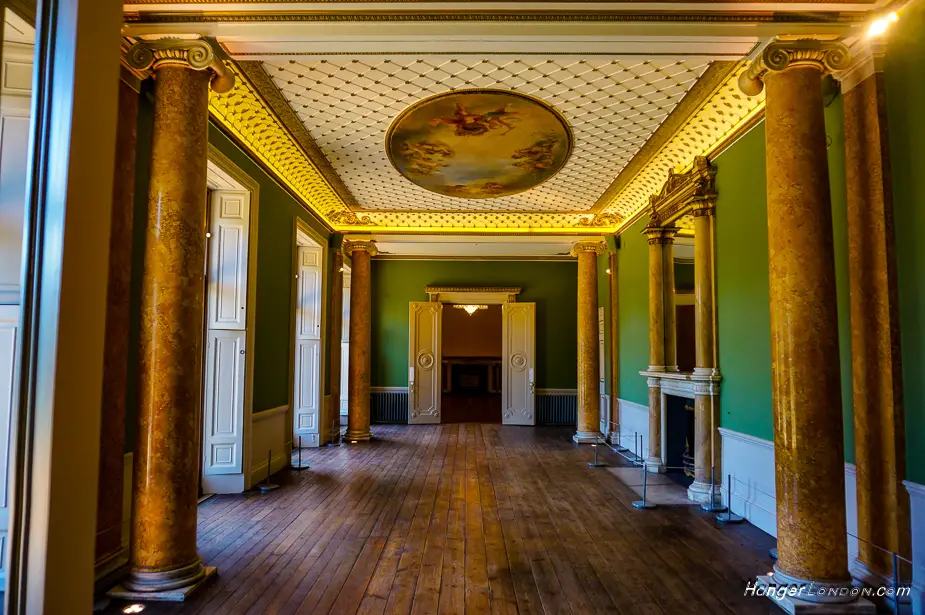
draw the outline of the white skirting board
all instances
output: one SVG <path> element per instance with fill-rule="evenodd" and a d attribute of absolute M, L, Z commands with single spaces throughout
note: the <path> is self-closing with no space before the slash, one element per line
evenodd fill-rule
<path fill-rule="evenodd" d="M 253 486 L 265 480 L 267 475 L 267 452 L 272 450 L 271 474 L 289 466 L 292 445 L 289 419 L 288 406 L 281 406 L 276 408 L 252 414 L 252 436 L 250 473 L 248 486 Z"/>
<path fill-rule="evenodd" d="M 648 455 L 648 442 L 649 426 L 648 407 L 640 404 L 622 399 L 617 399 L 619 415 L 620 437 L 620 444 L 635 454 L 637 447 L 642 446 L 640 456 L 645 459 Z M 616 433 L 611 438 L 616 439 Z M 638 442 L 634 446 L 634 439 Z"/>

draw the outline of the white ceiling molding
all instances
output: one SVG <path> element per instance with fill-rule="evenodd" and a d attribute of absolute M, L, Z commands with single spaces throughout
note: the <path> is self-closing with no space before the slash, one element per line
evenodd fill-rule
<path fill-rule="evenodd" d="M 573 245 L 579 241 L 600 241 L 600 237 L 566 236 L 525 237 L 507 236 L 417 235 L 377 234 L 353 237 L 349 235 L 344 240 L 373 239 L 376 243 L 378 254 L 376 258 L 479 260 L 501 259 L 507 260 L 571 259 L 570 252 Z"/>

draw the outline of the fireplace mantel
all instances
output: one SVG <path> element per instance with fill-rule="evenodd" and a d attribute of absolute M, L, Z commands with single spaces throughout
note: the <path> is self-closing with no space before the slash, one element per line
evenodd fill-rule
<path fill-rule="evenodd" d="M 644 371 L 639 371 L 640 375 L 645 376 L 649 387 L 660 387 L 664 395 L 674 395 L 691 399 L 698 395 L 718 396 L 720 392 L 720 386 L 722 378 L 718 370 L 712 370 L 713 373 L 706 374 L 678 372 Z"/>

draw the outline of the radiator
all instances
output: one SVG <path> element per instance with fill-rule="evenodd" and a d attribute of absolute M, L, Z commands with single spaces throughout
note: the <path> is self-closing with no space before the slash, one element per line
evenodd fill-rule
<path fill-rule="evenodd" d="M 535 397 L 536 425 L 564 425 L 575 426 L 577 422 L 577 393 L 567 393 L 545 394 L 537 393 Z"/>
<path fill-rule="evenodd" d="M 372 423 L 408 423 L 408 395 L 407 390 L 393 391 L 377 391 L 375 390 L 371 392 L 371 399 L 370 410 Z"/>

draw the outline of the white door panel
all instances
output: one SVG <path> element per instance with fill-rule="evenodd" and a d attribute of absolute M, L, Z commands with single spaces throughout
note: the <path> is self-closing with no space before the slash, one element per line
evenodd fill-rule
<path fill-rule="evenodd" d="M 441 353 L 440 343 L 442 319 L 442 304 L 433 302 L 410 302 L 409 388 L 409 424 L 440 424 L 441 387 L 440 383 Z"/>
<path fill-rule="evenodd" d="M 321 325 L 322 303 L 322 247 L 301 245 L 298 249 L 298 289 L 296 311 L 296 322 L 293 429 L 294 438 L 301 437 L 302 446 L 319 446 L 322 396 L 321 377 Z"/>
<path fill-rule="evenodd" d="M 303 444 L 312 443 L 317 443 L 317 437 L 309 437 L 319 433 L 320 407 L 320 384 L 319 380 L 320 368 L 320 340 L 298 340 L 296 344 L 296 363 L 297 367 L 296 378 L 294 425 L 294 432 L 296 436 L 302 436 Z"/>
<path fill-rule="evenodd" d="M 205 439 L 203 467 L 206 474 L 236 474 L 242 472 L 243 445 L 243 424 L 245 345 L 245 331 L 214 330 L 208 332 L 205 383 Z"/>
<path fill-rule="evenodd" d="M 297 301 L 297 337 L 303 339 L 321 339 L 321 305 L 322 283 L 322 270 L 321 265 L 322 249 L 318 247 L 299 247 L 299 293 Z"/>
<path fill-rule="evenodd" d="M 211 192 L 211 211 L 209 263 L 209 316 L 208 329 L 227 329 L 244 330 L 246 326 L 246 305 L 248 258 L 249 192 L 216 190 Z"/>
<path fill-rule="evenodd" d="M 346 413 L 348 409 L 348 392 L 349 377 L 348 373 L 349 363 L 349 343 L 342 343 L 341 354 L 341 396 L 339 405 L 341 413 Z"/>
<path fill-rule="evenodd" d="M 506 425 L 535 425 L 534 405 L 535 385 L 535 303 L 507 303 L 502 306 L 503 319 L 502 378 L 502 422 Z"/>

